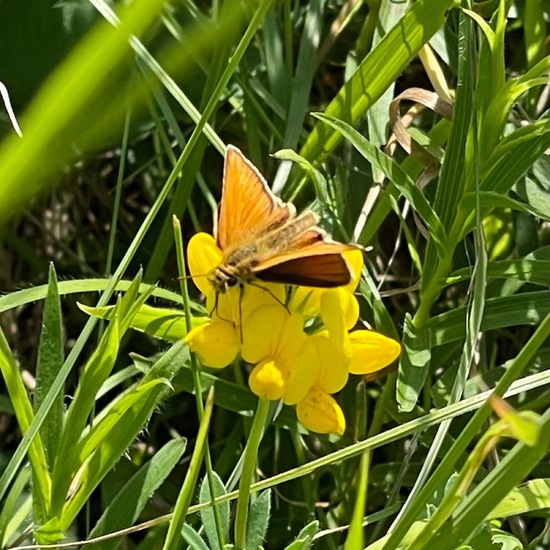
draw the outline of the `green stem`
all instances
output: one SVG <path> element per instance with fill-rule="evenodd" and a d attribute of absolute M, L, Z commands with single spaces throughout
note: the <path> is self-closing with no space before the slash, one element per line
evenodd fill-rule
<path fill-rule="evenodd" d="M 191 316 L 188 289 L 187 287 L 186 270 L 183 252 L 183 246 L 180 223 L 177 217 L 173 215 L 173 221 L 178 270 L 181 276 L 180 285 L 184 308 L 187 334 L 191 329 Z M 216 489 L 213 472 L 213 468 L 208 441 L 206 439 L 204 457 L 210 494 L 210 498 L 213 503 L 213 512 L 218 540 L 219 546 L 222 549 L 225 543 L 223 526 L 220 515 L 218 505 L 216 502 Z M 202 399 L 201 372 L 200 366 L 194 353 L 190 353 L 194 391 L 199 419 L 202 424 L 205 413 Z"/>
<path fill-rule="evenodd" d="M 235 543 L 237 547 L 242 549 L 246 548 L 246 542 L 247 524 L 249 507 L 250 489 L 254 476 L 256 466 L 259 444 L 261 440 L 270 404 L 268 400 L 260 398 L 249 436 L 244 455 L 243 467 L 239 484 L 237 506 L 235 524 Z"/>

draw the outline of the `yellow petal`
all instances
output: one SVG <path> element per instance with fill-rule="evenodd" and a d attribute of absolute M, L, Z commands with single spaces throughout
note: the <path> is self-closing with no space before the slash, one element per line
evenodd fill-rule
<path fill-rule="evenodd" d="M 320 305 L 321 316 L 325 325 L 329 331 L 349 331 L 356 324 L 359 317 L 359 306 L 357 300 L 353 294 L 344 288 L 326 289 L 321 298 Z"/>
<path fill-rule="evenodd" d="M 273 360 L 268 359 L 261 362 L 254 368 L 249 377 L 249 385 L 253 393 L 262 398 L 270 400 L 277 400 L 282 398 L 285 390 L 285 376 L 278 366 Z"/>
<path fill-rule="evenodd" d="M 223 259 L 223 254 L 216 244 L 215 240 L 211 235 L 204 233 L 198 233 L 191 238 L 188 244 L 187 252 L 189 268 L 190 273 L 195 283 L 201 292 L 206 295 L 212 292 L 212 287 L 207 278 L 214 269 L 219 266 Z"/>
<path fill-rule="evenodd" d="M 342 435 L 345 430 L 345 419 L 342 410 L 334 399 L 327 393 L 314 386 L 303 400 L 298 403 L 296 411 L 299 420 L 303 426 L 312 431 L 319 433 L 335 433 Z"/>
<path fill-rule="evenodd" d="M 396 341 L 374 331 L 362 330 L 351 332 L 349 336 L 351 348 L 351 363 L 348 371 L 353 374 L 365 374 L 373 372 L 383 368 L 391 363 L 399 356 L 401 349 L 400 344 Z"/>
<path fill-rule="evenodd" d="M 231 324 L 221 321 L 213 320 L 198 327 L 190 331 L 185 339 L 191 351 L 195 352 L 203 365 L 213 368 L 222 368 L 233 362 L 239 351 L 240 342 L 237 332 Z"/>
<path fill-rule="evenodd" d="M 305 343 L 300 351 L 292 356 L 287 357 L 285 361 L 289 374 L 285 394 L 283 398 L 285 404 L 293 405 L 305 398 L 308 392 L 318 379 L 320 364 L 317 351 L 312 341 L 312 337 L 308 337 Z"/>
<path fill-rule="evenodd" d="M 285 358 L 285 360 L 293 360 L 300 352 L 304 346 L 307 340 L 307 335 L 303 332 L 304 322 L 303 316 L 297 313 L 292 313 L 286 316 L 284 326 L 277 344 L 277 348 L 272 351 L 278 355 Z"/>
<path fill-rule="evenodd" d="M 296 287 L 292 295 L 290 306 L 291 311 L 295 311 L 302 314 L 306 317 L 317 317 L 320 313 L 320 302 L 322 294 L 325 292 L 325 289 L 319 288 L 304 287 L 300 286 L 301 287 Z"/>
<path fill-rule="evenodd" d="M 317 353 L 319 369 L 316 384 L 319 388 L 328 393 L 335 393 L 341 390 L 347 382 L 350 359 L 343 349 L 337 347 L 334 341 L 330 339 L 328 331 L 323 331 L 311 336 L 311 343 L 315 348 Z"/>
<path fill-rule="evenodd" d="M 287 320 L 289 316 L 288 312 L 280 305 L 268 306 L 263 305 L 254 310 L 252 314 L 245 318 L 242 328 L 242 332 L 243 340 L 241 353 L 245 361 L 254 364 L 259 362 L 269 357 L 277 357 L 278 345 Z"/>
<path fill-rule="evenodd" d="M 358 285 L 360 281 L 361 273 L 363 266 L 363 252 L 359 249 L 352 249 L 342 253 L 345 259 L 352 274 L 352 278 L 350 282 L 347 286 L 341 287 L 351 292 L 354 292 Z"/>
<path fill-rule="evenodd" d="M 260 281 L 247 285 L 243 288 L 241 310 L 243 319 L 246 319 L 257 308 L 263 306 L 278 306 L 286 310 L 284 306 L 286 292 L 284 285 L 265 283 Z"/>

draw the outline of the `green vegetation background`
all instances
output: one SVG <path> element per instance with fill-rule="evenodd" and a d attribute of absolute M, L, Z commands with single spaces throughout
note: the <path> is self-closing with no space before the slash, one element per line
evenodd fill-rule
<path fill-rule="evenodd" d="M 324 213 L 323 225 L 337 238 L 372 247 L 360 289 L 362 318 L 380 332 L 399 339 L 405 348 L 397 370 L 367 384 L 355 377 L 339 395 L 349 427 L 341 439 L 303 433 L 290 410 L 283 409 L 265 435 L 259 453 L 260 494 L 251 513 L 249 539 L 265 547 L 320 548 L 420 548 L 549 548 L 548 424 L 549 244 L 548 6 L 542 1 L 459 3 L 437 0 L 411 3 L 309 0 L 164 3 L 152 0 L 117 6 L 117 17 L 102 0 L 39 3 L 32 11 L 23 3 L 11 0 L 0 3 L 0 80 L 6 87 L 24 137 L 15 134 L 8 116 L 2 118 L 0 152 L 0 547 L 29 542 L 31 531 L 40 543 L 81 540 L 169 514 L 180 493 L 188 504 L 209 501 L 206 485 L 199 496 L 194 481 L 205 472 L 190 459 L 194 449 L 204 449 L 206 419 L 199 422 L 190 358 L 179 337 L 186 327 L 183 316 L 157 308 L 182 309 L 171 214 L 180 217 L 184 243 L 196 230 L 209 230 L 220 187 L 224 143 L 233 143 L 245 151 L 282 197 L 302 208 L 314 202 Z M 233 489 L 256 401 L 243 385 L 245 366 L 202 377 L 202 388 L 216 386 L 208 443 L 219 494 Z M 229 508 L 221 504 L 216 525 L 211 514 L 189 513 L 185 526 L 167 518 L 123 539 L 126 547 L 178 547 L 180 531 L 192 548 L 216 547 L 221 530 L 229 543 Z M 112 305 L 115 290 L 125 291 L 109 324 L 86 316 L 76 304 Z M 481 393 L 495 386 L 515 410 L 505 410 L 499 422 Z M 503 421 L 507 438 L 487 439 Z M 200 311 L 199 296 L 192 294 L 192 312 Z M 147 290 L 139 282 L 159 284 Z"/>

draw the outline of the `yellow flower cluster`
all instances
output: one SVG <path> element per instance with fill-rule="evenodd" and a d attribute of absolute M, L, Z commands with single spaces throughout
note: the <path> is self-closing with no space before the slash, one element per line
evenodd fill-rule
<path fill-rule="evenodd" d="M 297 286 L 288 301 L 284 285 L 264 283 L 248 284 L 243 290 L 237 286 L 230 288 L 224 294 L 217 294 L 204 274 L 212 272 L 223 260 L 223 253 L 217 246 L 213 237 L 205 233 L 198 233 L 189 241 L 188 256 L 190 272 L 197 286 L 206 297 L 207 308 L 211 313 L 210 320 L 189 332 L 185 340 L 206 367 L 222 368 L 232 363 L 238 355 L 253 366 L 249 379 L 249 386 L 257 396 L 270 400 L 281 400 L 288 405 L 296 405 L 298 419 L 309 430 L 320 433 L 344 433 L 345 420 L 342 410 L 331 395 L 343 389 L 349 374 L 365 374 L 374 372 L 393 362 L 400 353 L 400 343 L 368 329 L 349 332 L 356 325 L 359 315 L 359 306 L 353 293 L 358 283 L 363 261 L 359 249 L 343 253 L 354 276 L 347 286 L 334 289 L 314 289 Z"/>

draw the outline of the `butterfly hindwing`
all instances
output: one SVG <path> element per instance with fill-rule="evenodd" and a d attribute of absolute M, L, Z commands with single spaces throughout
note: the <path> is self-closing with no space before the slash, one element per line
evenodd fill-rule
<path fill-rule="evenodd" d="M 328 288 L 346 285 L 350 282 L 350 272 L 346 261 L 340 253 L 331 253 L 311 256 L 302 256 L 287 260 L 255 273 L 258 279 L 268 282 L 280 283 L 314 287 Z"/>

